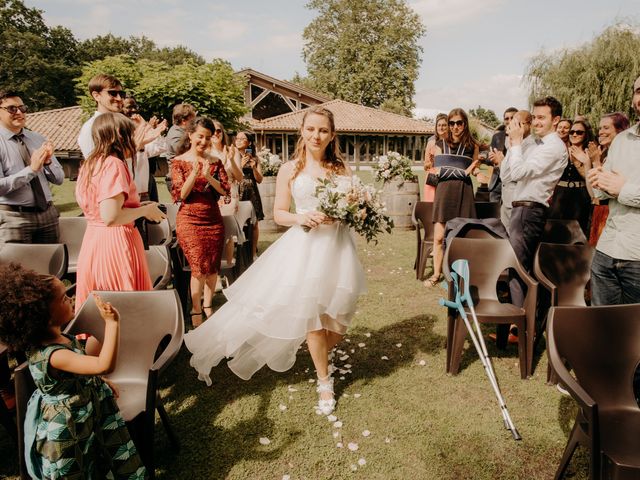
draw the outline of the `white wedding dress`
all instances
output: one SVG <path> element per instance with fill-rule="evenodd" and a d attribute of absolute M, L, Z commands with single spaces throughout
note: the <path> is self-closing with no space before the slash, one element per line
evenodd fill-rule
<path fill-rule="evenodd" d="M 228 301 L 203 324 L 185 335 L 185 343 L 192 355 L 190 363 L 197 371 L 199 379 L 211 386 L 210 371 L 225 357 L 230 358 L 227 365 L 240 378 L 247 380 L 265 364 L 275 371 L 286 371 L 293 366 L 298 348 L 305 339 L 307 332 L 326 328 L 326 315 L 343 331 L 349 325 L 355 310 L 358 297 L 366 291 L 364 272 L 358 258 L 353 237 L 348 227 L 340 222 L 320 226 L 307 232 L 301 226 L 293 226 L 275 242 L 224 292 Z M 297 214 L 316 210 L 315 180 L 302 171 L 294 180 L 291 187 Z"/>

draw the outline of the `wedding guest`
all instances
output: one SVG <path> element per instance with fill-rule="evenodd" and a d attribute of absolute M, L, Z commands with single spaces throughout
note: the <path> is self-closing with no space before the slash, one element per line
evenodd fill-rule
<path fill-rule="evenodd" d="M 570 144 L 570 132 L 573 122 L 571 119 L 566 118 L 562 118 L 558 124 L 556 128 L 556 132 L 560 138 L 565 144 L 568 150 Z"/>
<path fill-rule="evenodd" d="M 502 185 L 500 177 L 500 173 L 499 164 L 496 163 L 493 157 L 499 152 L 504 156 L 507 152 L 508 146 L 506 131 L 512 119 L 518 110 L 514 107 L 508 107 L 503 114 L 503 128 L 498 130 L 492 137 L 489 152 L 489 158 L 492 162 L 494 166 L 488 185 L 489 195 L 490 202 L 500 202 L 502 197 Z"/>
<path fill-rule="evenodd" d="M 606 164 L 589 170 L 588 179 L 597 198 L 609 198 L 609 214 L 606 224 L 597 244 L 591 270 L 592 301 L 593 305 L 604 305 L 640 303 L 640 231 L 640 210 L 638 202 L 640 195 L 640 124 L 635 124 L 615 137 L 608 151 Z M 636 116 L 640 116 L 640 76 L 634 82 L 632 96 L 632 105 Z"/>
<path fill-rule="evenodd" d="M 172 125 L 169 129 L 165 138 L 167 149 L 165 156 L 167 160 L 168 168 L 168 172 L 166 176 L 166 183 L 169 193 L 172 194 L 173 190 L 171 184 L 171 161 L 176 155 L 177 148 L 184 135 L 186 126 L 196 117 L 196 110 L 191 104 L 184 103 L 174 105 L 172 113 Z"/>
<path fill-rule="evenodd" d="M 445 166 L 437 167 L 439 179 L 436 189 L 433 208 L 434 236 L 434 274 L 424 282 L 424 286 L 431 287 L 437 285 L 441 278 L 443 255 L 443 245 L 446 222 L 457 217 L 476 217 L 474 197 L 470 175 L 478 164 L 479 146 L 472 136 L 469 128 L 468 117 L 465 111 L 460 108 L 454 108 L 448 115 L 448 133 L 446 137 L 436 142 L 434 160 L 437 166 L 440 158 Z"/>
<path fill-rule="evenodd" d="M 247 380 L 265 364 L 275 371 L 284 372 L 293 366 L 300 346 L 305 339 L 317 373 L 318 412 L 328 415 L 335 409 L 333 381 L 330 375 L 328 354 L 342 338 L 351 322 L 358 298 L 365 290 L 364 274 L 349 228 L 340 222 L 331 221 L 317 210 L 316 181 L 332 175 L 351 176 L 351 172 L 340 153 L 333 114 L 322 107 L 312 107 L 305 112 L 293 161 L 287 162 L 280 168 L 277 178 L 274 218 L 277 223 L 291 228 L 275 242 L 225 291 L 227 301 L 205 324 L 185 335 L 185 344 L 193 355 L 189 363 L 197 370 L 200 379 L 211 385 L 210 370 L 227 356 L 227 366 L 241 378 Z M 295 213 L 291 212 L 292 201 L 295 201 Z"/>
<path fill-rule="evenodd" d="M 435 154 L 436 142 L 446 137 L 448 130 L 448 115 L 440 112 L 436 117 L 436 122 L 435 133 L 428 141 L 425 149 L 424 164 L 424 168 L 427 173 L 426 178 L 423 195 L 423 201 L 428 202 L 433 202 L 434 200 L 437 181 L 437 171 L 433 165 L 434 158 Z"/>
<path fill-rule="evenodd" d="M 191 321 L 194 327 L 201 325 L 203 309 L 207 317 L 212 315 L 212 300 L 220 267 L 224 244 L 224 226 L 218 203 L 219 198 L 229 194 L 227 175 L 221 160 L 208 154 L 216 127 L 213 121 L 206 117 L 196 117 L 186 128 L 182 141 L 172 162 L 171 172 L 174 201 L 182 201 L 177 214 L 176 227 L 177 238 L 191 269 L 190 289 L 192 306 Z"/>
<path fill-rule="evenodd" d="M 240 200 L 243 201 L 247 200 L 251 201 L 254 208 L 257 220 L 254 224 L 252 235 L 252 256 L 254 260 L 256 259 L 259 236 L 259 221 L 264 219 L 263 207 L 257 184 L 262 182 L 263 177 L 261 168 L 257 153 L 254 134 L 247 131 L 241 131 L 236 135 L 235 146 L 237 150 L 235 157 L 236 162 L 240 164 L 242 169 L 243 177 L 239 187 Z"/>
<path fill-rule="evenodd" d="M 574 219 L 578 221 L 586 237 L 589 235 L 589 224 L 591 213 L 591 198 L 585 182 L 585 170 L 583 164 L 577 157 L 581 153 L 585 153 L 589 144 L 593 139 L 592 129 L 588 121 L 583 119 L 574 121 L 569 133 L 569 162 L 555 188 L 551 202 L 547 218 L 554 219 L 570 220 Z"/>
<path fill-rule="evenodd" d="M 53 145 L 42 136 L 25 128 L 27 108 L 18 93 L 0 89 L 0 245 L 6 242 L 17 243 L 57 243 L 59 238 L 59 212 L 53 204 L 53 198 L 49 182 L 60 186 L 64 180 L 64 173 L 61 165 L 53 154 Z"/>
<path fill-rule="evenodd" d="M 109 112 L 98 116 L 93 123 L 92 129 L 94 149 L 81 166 L 75 192 L 77 201 L 87 219 L 87 227 L 78 257 L 77 270 L 76 311 L 80 308 L 90 292 L 96 290 L 127 291 L 152 289 L 142 238 L 133 223 L 136 219 L 144 217 L 152 221 L 159 221 L 166 217 L 153 202 L 141 205 L 126 159 L 135 156 L 136 147 L 133 139 L 135 124 L 122 114 Z"/>

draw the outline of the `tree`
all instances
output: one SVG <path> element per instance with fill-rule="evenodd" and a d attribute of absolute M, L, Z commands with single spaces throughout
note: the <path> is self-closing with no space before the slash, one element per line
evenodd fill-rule
<path fill-rule="evenodd" d="M 633 116 L 630 100 L 634 82 L 640 71 L 640 35 L 637 27 L 618 23 L 608 28 L 590 42 L 573 49 L 567 49 L 557 52 L 541 52 L 532 59 L 527 68 L 525 77 L 528 83 L 530 101 L 545 95 L 553 95 L 563 104 L 565 116 L 586 115 L 595 125 L 603 113 L 621 111 Z"/>
<path fill-rule="evenodd" d="M 200 114 L 216 118 L 228 128 L 234 128 L 239 126 L 238 120 L 247 110 L 244 103 L 244 89 L 246 80 L 236 75 L 228 62 L 218 60 L 200 65 L 190 62 L 175 66 L 162 62 L 143 59 L 138 61 L 128 55 L 118 55 L 89 63 L 82 69 L 82 74 L 76 81 L 81 105 L 88 116 L 95 108 L 95 101 L 89 96 L 87 85 L 91 77 L 98 73 L 105 73 L 114 75 L 123 83 L 123 87 L 135 97 L 141 108 L 141 113 L 146 117 L 153 115 L 170 119 L 174 104 L 185 102 L 192 104 Z"/>
<path fill-rule="evenodd" d="M 476 118 L 489 126 L 493 128 L 497 127 L 501 122 L 494 111 L 489 109 L 486 109 L 480 106 L 476 109 L 472 109 L 469 111 L 469 115 Z"/>
<path fill-rule="evenodd" d="M 310 9 L 318 11 L 318 15 L 305 29 L 303 35 L 304 40 L 303 55 L 306 63 L 309 78 L 319 91 L 328 93 L 334 97 L 372 107 L 379 107 L 386 103 L 396 110 L 398 105 L 403 113 L 409 115 L 414 105 L 413 98 L 422 50 L 417 41 L 427 32 L 418 15 L 402 0 L 312 0 L 306 5 Z"/>

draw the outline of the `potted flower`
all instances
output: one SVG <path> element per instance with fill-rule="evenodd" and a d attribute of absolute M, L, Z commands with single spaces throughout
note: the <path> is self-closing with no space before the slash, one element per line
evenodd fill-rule
<path fill-rule="evenodd" d="M 396 228 L 403 229 L 414 229 L 411 219 L 414 207 L 419 198 L 418 178 L 411 168 L 411 159 L 397 152 L 392 151 L 374 158 L 375 162 L 373 166 L 376 181 L 383 181 L 383 198 L 387 206 L 387 210 L 393 221 Z"/>
<path fill-rule="evenodd" d="M 275 196 L 276 177 L 280 168 L 283 163 L 279 155 L 271 153 L 270 149 L 262 147 L 258 152 L 257 156 L 259 160 L 263 176 L 263 181 L 258 186 L 263 206 L 264 219 L 260 221 L 260 231 L 273 232 L 280 230 L 278 226 L 273 219 L 273 211 Z"/>

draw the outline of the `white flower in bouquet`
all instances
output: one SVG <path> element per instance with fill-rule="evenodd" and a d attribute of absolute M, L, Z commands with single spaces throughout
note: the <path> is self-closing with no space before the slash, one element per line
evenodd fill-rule
<path fill-rule="evenodd" d="M 382 155 L 375 158 L 376 162 L 373 167 L 376 181 L 381 181 L 385 183 L 397 178 L 404 182 L 405 181 L 416 181 L 417 177 L 411 169 L 411 160 L 407 157 L 392 151 L 387 153 L 387 155 Z"/>
<path fill-rule="evenodd" d="M 384 231 L 390 233 L 394 223 L 385 213 L 385 208 L 378 191 L 372 185 L 364 185 L 358 177 L 336 176 L 335 175 L 320 181 L 316 188 L 316 195 L 319 201 L 318 210 L 331 218 L 344 223 L 366 238 L 367 242 L 373 241 L 377 243 L 376 236 Z"/>
<path fill-rule="evenodd" d="M 262 148 L 257 155 L 260 161 L 263 176 L 277 176 L 279 170 L 283 162 L 279 156 L 279 155 L 271 153 L 268 148 Z"/>

